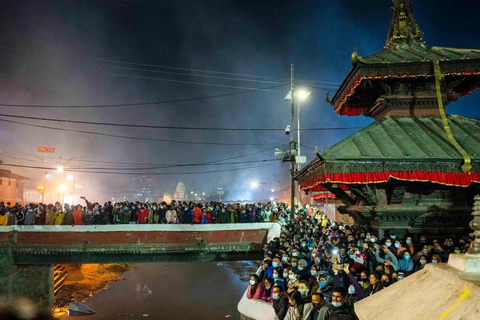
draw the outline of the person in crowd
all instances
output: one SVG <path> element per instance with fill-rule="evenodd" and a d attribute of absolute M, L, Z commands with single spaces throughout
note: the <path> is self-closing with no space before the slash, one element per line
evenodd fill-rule
<path fill-rule="evenodd" d="M 297 274 L 294 270 L 295 269 L 289 269 L 288 272 L 287 293 L 290 294 L 298 289 L 299 282 Z"/>
<path fill-rule="evenodd" d="M 65 202 L 64 207 L 64 215 L 62 223 L 62 225 L 74 225 L 73 212 L 70 208 L 69 204 Z"/>
<path fill-rule="evenodd" d="M 311 299 L 312 299 L 312 303 L 313 311 L 311 319 L 313 320 L 317 320 L 319 319 L 319 315 L 322 309 L 323 308 L 327 308 L 331 306 L 328 302 L 326 302 L 322 294 L 317 292 L 312 294 Z"/>
<path fill-rule="evenodd" d="M 276 316 L 279 320 L 284 320 L 286 316 L 289 305 L 289 299 L 285 296 L 284 289 L 280 286 L 277 285 L 273 287 L 272 295 L 273 301 L 273 306 Z"/>
<path fill-rule="evenodd" d="M 342 319 L 349 320 L 357 320 L 358 318 L 355 313 L 352 306 L 347 303 L 346 298 L 347 293 L 344 287 L 334 287 L 332 294 L 332 300 L 331 304 L 325 307 L 321 308 L 317 319 L 322 320 Z"/>
<path fill-rule="evenodd" d="M 366 290 L 365 291 L 365 296 L 367 297 L 383 289 L 383 287 L 381 283 L 381 277 L 376 273 L 372 273 L 369 279 L 370 283 Z"/>
<path fill-rule="evenodd" d="M 54 225 L 56 210 L 56 209 L 53 205 L 49 204 L 47 207 L 47 210 L 45 218 L 45 225 Z"/>
<path fill-rule="evenodd" d="M 311 303 L 305 303 L 300 292 L 295 289 L 288 297 L 290 307 L 289 308 L 286 315 L 285 320 L 309 320 L 313 313 L 313 307 Z"/>
<path fill-rule="evenodd" d="M 247 298 L 250 299 L 262 299 L 262 298 L 265 294 L 265 287 L 263 283 L 260 280 L 259 276 L 256 274 L 252 274 L 250 277 L 249 284 L 247 290 Z"/>
<path fill-rule="evenodd" d="M 148 218 L 150 214 L 150 212 L 147 206 L 145 205 L 144 205 L 140 208 L 139 213 L 137 219 L 137 224 L 147 224 L 148 222 Z"/>
<path fill-rule="evenodd" d="M 304 259 L 302 259 L 298 261 L 298 268 L 297 266 L 298 272 L 298 279 L 301 281 L 307 281 L 310 279 L 311 275 L 311 274 L 308 268 L 307 267 L 307 261 Z"/>
<path fill-rule="evenodd" d="M 264 294 L 262 297 L 263 300 L 267 302 L 272 302 L 272 297 L 273 287 L 275 286 L 275 282 L 273 278 L 266 278 L 264 282 L 265 288 Z"/>
<path fill-rule="evenodd" d="M 310 289 L 310 287 L 307 281 L 303 280 L 301 280 L 300 282 L 299 280 L 298 290 L 300 293 L 302 297 L 302 298 L 306 303 L 311 302 Z"/>
<path fill-rule="evenodd" d="M 399 260 L 398 265 L 398 271 L 399 271 L 410 274 L 414 271 L 414 264 L 413 260 L 412 260 L 409 252 L 408 251 L 404 251 L 403 253 L 403 257 Z"/>
<path fill-rule="evenodd" d="M 7 214 L 6 213 L 6 209 L 4 208 L 0 208 L 0 226 L 7 226 L 8 218 Z"/>

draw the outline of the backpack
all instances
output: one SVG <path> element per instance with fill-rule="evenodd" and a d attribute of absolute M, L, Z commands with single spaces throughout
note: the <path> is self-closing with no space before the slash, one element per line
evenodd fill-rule
<path fill-rule="evenodd" d="M 355 318 L 352 314 L 350 310 L 350 307 L 334 307 L 331 305 L 327 307 L 331 309 L 331 315 L 328 320 L 355 320 Z"/>

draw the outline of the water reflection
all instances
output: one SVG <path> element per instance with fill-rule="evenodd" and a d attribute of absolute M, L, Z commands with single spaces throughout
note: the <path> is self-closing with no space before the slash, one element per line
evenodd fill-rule
<path fill-rule="evenodd" d="M 239 319 L 237 305 L 246 288 L 250 274 L 255 272 L 259 266 L 259 261 L 238 261 L 234 262 L 186 263 L 155 263 L 133 264 L 131 270 L 126 272 L 119 281 L 111 283 L 108 289 L 98 293 L 84 304 L 96 311 L 95 315 L 91 316 L 73 317 L 63 316 L 59 319 L 71 318 L 80 320 L 85 319 L 190 319 L 201 320 L 224 319 L 228 316 L 232 319 Z"/>

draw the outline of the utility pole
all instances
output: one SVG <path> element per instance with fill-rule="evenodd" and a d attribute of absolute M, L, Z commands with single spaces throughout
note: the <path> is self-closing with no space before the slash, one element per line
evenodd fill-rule
<path fill-rule="evenodd" d="M 38 152 L 42 152 L 45 153 L 44 162 L 43 178 L 42 189 L 42 203 L 44 203 L 45 189 L 45 182 L 47 174 L 46 167 L 46 153 L 53 153 L 55 152 L 55 148 L 49 147 L 40 146 L 38 149 Z"/>
<path fill-rule="evenodd" d="M 291 186 L 290 194 L 291 196 L 290 223 L 294 225 L 295 213 L 294 199 L 295 189 L 294 179 L 295 167 L 295 144 L 293 136 L 294 135 L 291 131 L 290 137 L 291 171 Z M 295 99 L 294 84 L 294 64 L 291 64 L 291 116 L 290 127 L 293 132 L 294 117 L 294 108 L 295 104 L 294 103 Z"/>
<path fill-rule="evenodd" d="M 45 187 L 46 173 L 47 175 L 46 168 L 46 154 L 45 152 L 44 162 L 43 179 L 42 183 L 42 187 L 41 202 L 44 203 L 45 191 Z"/>

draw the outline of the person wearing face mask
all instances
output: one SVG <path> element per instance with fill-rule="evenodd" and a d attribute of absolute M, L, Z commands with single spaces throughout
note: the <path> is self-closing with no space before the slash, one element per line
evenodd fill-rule
<path fill-rule="evenodd" d="M 412 240 L 412 237 L 408 236 L 405 241 L 405 247 L 408 252 L 410 252 L 411 256 L 413 257 L 416 253 L 415 247 Z"/>
<path fill-rule="evenodd" d="M 291 293 L 289 299 L 290 307 L 287 312 L 285 320 L 309 320 L 313 312 L 313 307 L 311 303 L 305 303 L 300 292 L 296 290 Z"/>
<path fill-rule="evenodd" d="M 395 248 L 394 243 L 395 240 L 390 239 L 392 238 L 387 238 L 385 241 L 385 245 L 388 249 L 391 252 L 396 256 L 397 249 Z"/>
<path fill-rule="evenodd" d="M 310 290 L 310 287 L 307 281 L 303 281 L 303 280 L 299 282 L 299 285 L 298 290 L 301 294 L 302 298 L 306 304 L 311 302 Z"/>
<path fill-rule="evenodd" d="M 365 291 L 369 284 L 369 276 L 367 272 L 366 271 L 362 271 L 360 274 L 360 279 L 359 283 L 362 289 L 363 290 Z"/>
<path fill-rule="evenodd" d="M 398 266 L 398 271 L 401 271 L 408 275 L 414 271 L 414 263 L 411 258 L 410 254 L 408 251 L 404 251 L 403 256 L 399 261 Z"/>
<path fill-rule="evenodd" d="M 385 273 L 383 275 L 382 273 L 381 279 L 381 283 L 384 288 L 389 287 L 392 282 L 391 276 Z"/>
<path fill-rule="evenodd" d="M 265 288 L 264 295 L 262 295 L 262 300 L 266 301 L 271 303 L 272 301 L 273 288 L 275 284 L 274 279 L 272 278 L 266 278 L 264 282 Z"/>
<path fill-rule="evenodd" d="M 290 258 L 288 254 L 289 253 L 284 252 L 282 255 L 282 266 L 285 267 L 291 266 L 290 265 Z"/>
<path fill-rule="evenodd" d="M 273 306 L 276 316 L 279 320 L 284 320 L 287 313 L 289 302 L 288 298 L 286 297 L 284 293 L 284 289 L 280 286 L 274 286 L 273 289 L 272 294 L 273 302 Z"/>
<path fill-rule="evenodd" d="M 288 290 L 287 289 L 287 287 L 285 281 L 284 281 L 282 272 L 280 272 L 280 269 L 276 268 L 278 269 L 274 269 L 273 274 L 273 278 L 275 285 L 281 286 L 284 291 Z"/>
<path fill-rule="evenodd" d="M 317 265 L 313 265 L 310 270 L 311 276 L 309 280 L 308 281 L 310 287 L 312 288 L 318 284 L 318 282 L 317 278 L 319 269 Z"/>
<path fill-rule="evenodd" d="M 396 256 L 399 257 L 403 251 L 407 250 L 403 245 L 402 241 L 397 239 L 394 243 L 394 246 L 396 250 Z"/>
<path fill-rule="evenodd" d="M 442 263 L 442 259 L 440 255 L 438 254 L 433 254 L 432 256 L 431 263 L 433 264 Z"/>
<path fill-rule="evenodd" d="M 290 294 L 294 291 L 298 289 L 299 281 L 297 275 L 293 270 L 289 270 L 288 276 L 287 289 L 288 294 Z"/>
<path fill-rule="evenodd" d="M 247 290 L 247 298 L 250 299 L 262 299 L 263 295 L 265 295 L 265 287 L 263 283 L 260 280 L 257 274 L 252 274 L 250 277 L 249 284 Z"/>
<path fill-rule="evenodd" d="M 330 302 L 331 301 L 332 291 L 333 285 L 332 287 L 333 279 L 333 278 L 328 271 L 320 271 L 318 274 L 318 284 L 312 288 L 312 293 L 317 292 L 322 293 L 326 301 Z"/>
<path fill-rule="evenodd" d="M 353 307 L 348 304 L 346 300 L 347 293 L 344 287 L 336 287 L 333 289 L 332 300 L 332 304 L 321 309 L 318 318 L 320 320 L 344 319 L 347 320 L 359 320 L 355 313 Z"/>
<path fill-rule="evenodd" d="M 332 306 L 327 302 L 326 302 L 322 294 L 317 292 L 318 293 L 313 293 L 312 296 L 313 315 L 312 320 L 317 320 L 319 319 L 319 315 L 321 311 L 322 308 Z"/>
<path fill-rule="evenodd" d="M 129 223 L 132 224 L 136 224 L 137 222 L 139 212 L 141 207 L 139 203 L 137 201 L 137 204 L 135 204 L 131 203 L 130 219 Z"/>
<path fill-rule="evenodd" d="M 311 275 L 309 269 L 307 268 L 307 264 L 306 260 L 302 259 L 298 261 L 298 268 L 297 266 L 298 272 L 298 279 L 301 280 L 307 281 L 310 279 Z"/>

